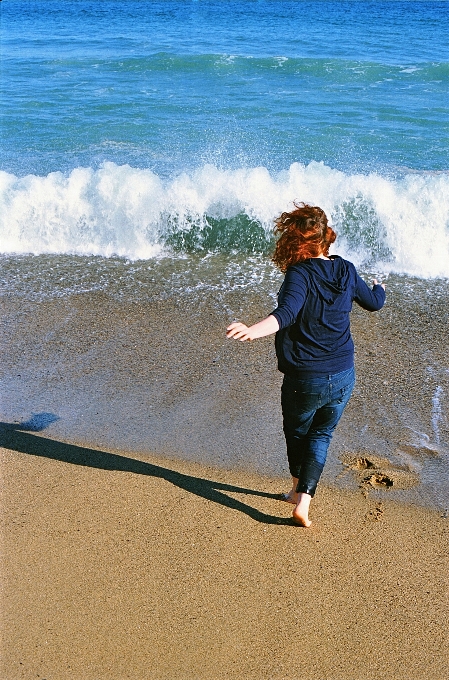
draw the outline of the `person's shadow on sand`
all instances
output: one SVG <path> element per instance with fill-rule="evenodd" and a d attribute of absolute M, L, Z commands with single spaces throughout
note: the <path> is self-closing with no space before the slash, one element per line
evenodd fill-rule
<path fill-rule="evenodd" d="M 0 446 L 10 450 L 82 466 L 113 471 L 121 471 L 162 478 L 176 486 L 196 495 L 224 506 L 242 512 L 256 521 L 267 524 L 292 525 L 291 519 L 268 515 L 246 504 L 227 495 L 225 491 L 269 498 L 279 499 L 280 495 L 253 490 L 184 474 L 161 466 L 120 455 L 60 442 L 31 433 L 41 431 L 59 418 L 53 414 L 43 413 L 34 415 L 29 421 L 17 424 L 0 423 Z"/>

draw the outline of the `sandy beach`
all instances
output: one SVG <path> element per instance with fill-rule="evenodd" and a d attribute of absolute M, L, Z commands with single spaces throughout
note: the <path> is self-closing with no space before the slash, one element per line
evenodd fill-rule
<path fill-rule="evenodd" d="M 229 293 L 223 298 L 168 294 L 165 282 L 147 287 L 148 301 L 121 301 L 117 296 L 96 292 L 35 301 L 12 295 L 3 297 L 3 410 L 0 434 L 2 485 L 2 655 L 0 677 L 5 679 L 78 680 L 216 680 L 220 679 L 279 680 L 301 677 L 311 680 L 444 680 L 449 676 L 447 622 L 449 584 L 446 449 L 445 299 L 435 284 L 426 299 L 418 281 L 408 296 L 404 282 L 390 281 L 387 307 L 375 316 L 354 309 L 352 325 L 356 342 L 357 388 L 333 440 L 325 473 L 311 510 L 312 528 L 303 530 L 291 524 L 291 506 L 278 499 L 289 487 L 279 405 L 280 375 L 276 369 L 271 338 L 245 345 L 224 339 L 227 309 L 251 321 L 270 309 L 267 293 Z M 435 409 L 436 389 L 441 393 L 440 412 Z"/>
<path fill-rule="evenodd" d="M 359 492 L 320 487 L 312 511 L 313 526 L 307 530 L 290 524 L 290 506 L 275 497 L 285 488 L 284 480 L 215 469 L 192 463 L 88 449 L 50 440 L 42 435 L 11 430 L 3 435 L 9 447 L 1 449 L 2 493 L 2 648 L 1 677 L 7 680 L 29 679 L 133 680 L 186 678 L 196 680 L 235 678 L 282 680 L 293 677 L 321 680 L 421 679 L 444 680 L 449 674 L 447 647 L 448 563 L 447 558 L 448 518 L 439 511 L 374 499 Z"/>

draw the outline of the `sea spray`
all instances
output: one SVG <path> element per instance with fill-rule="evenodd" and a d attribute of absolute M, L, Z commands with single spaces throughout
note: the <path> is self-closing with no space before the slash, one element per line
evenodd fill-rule
<path fill-rule="evenodd" d="M 374 174 L 348 174 L 316 162 L 305 165 L 293 163 L 288 170 L 273 175 L 264 167 L 223 170 L 209 164 L 165 181 L 152 171 L 106 162 L 98 169 L 76 168 L 67 174 L 56 172 L 43 177 L 34 175 L 19 178 L 5 172 L 0 173 L 1 251 L 5 254 L 63 254 L 117 256 L 133 260 L 146 259 L 172 252 L 237 252 L 254 254 L 268 252 L 273 244 L 273 219 L 284 210 L 292 209 L 293 201 L 304 201 L 319 205 L 326 211 L 339 235 L 336 251 L 353 260 L 357 266 L 381 267 L 384 272 L 402 273 L 425 278 L 449 276 L 449 173 L 413 173 L 394 179 Z"/>

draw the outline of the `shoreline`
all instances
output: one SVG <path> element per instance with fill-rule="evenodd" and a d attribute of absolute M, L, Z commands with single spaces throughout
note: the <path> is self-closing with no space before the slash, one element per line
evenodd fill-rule
<path fill-rule="evenodd" d="M 3 494 L 2 676 L 12 680 L 31 677 L 94 680 L 192 679 L 238 678 L 284 680 L 294 671 L 309 680 L 442 679 L 449 670 L 445 649 L 448 582 L 447 557 L 448 520 L 438 511 L 367 497 L 357 492 L 320 485 L 311 510 L 312 528 L 302 529 L 291 524 L 291 506 L 276 498 L 285 489 L 278 478 L 225 470 L 180 460 L 96 451 L 58 442 L 48 451 L 48 439 L 32 435 L 27 453 L 0 448 Z"/>
<path fill-rule="evenodd" d="M 236 274 L 236 289 L 221 285 L 230 262 L 225 260 L 197 264 L 192 273 L 190 260 L 151 264 L 136 293 L 132 287 L 136 274 L 128 280 L 122 298 L 119 294 L 122 270 L 113 269 L 103 290 L 63 295 L 52 299 L 28 300 L 15 293 L 1 298 L 5 322 L 2 329 L 2 388 L 1 421 L 8 427 L 42 417 L 49 437 L 82 445 L 140 454 L 149 451 L 174 459 L 183 459 L 226 469 L 242 468 L 259 474 L 281 476 L 288 473 L 280 405 L 281 374 L 277 370 L 272 337 L 242 344 L 225 338 L 225 327 L 234 317 L 250 323 L 264 317 L 273 307 L 273 291 L 278 285 L 262 267 L 260 283 L 238 289 L 241 264 Z M 362 481 L 391 491 L 398 500 L 446 510 L 449 506 L 449 489 L 446 481 L 449 471 L 447 395 L 449 391 L 446 350 L 448 283 L 390 279 L 387 284 L 387 306 L 372 315 L 354 306 L 351 323 L 355 346 L 356 388 L 333 438 L 322 481 L 355 490 Z M 20 275 L 31 285 L 34 274 L 28 270 Z"/>

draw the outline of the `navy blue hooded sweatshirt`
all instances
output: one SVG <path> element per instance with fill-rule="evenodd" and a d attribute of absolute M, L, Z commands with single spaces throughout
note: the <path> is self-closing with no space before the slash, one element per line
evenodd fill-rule
<path fill-rule="evenodd" d="M 276 334 L 275 343 L 279 370 L 290 377 L 305 378 L 317 375 L 334 374 L 352 368 L 354 361 L 354 346 L 350 331 L 350 323 L 349 316 L 354 300 L 363 308 L 369 311 L 376 311 L 382 308 L 385 301 L 385 292 L 381 285 L 375 285 L 372 289 L 361 279 L 352 263 L 338 256 L 332 256 L 329 260 L 318 258 L 311 258 L 289 267 L 278 295 L 278 306 L 272 313 L 279 323 L 279 330 Z"/>

